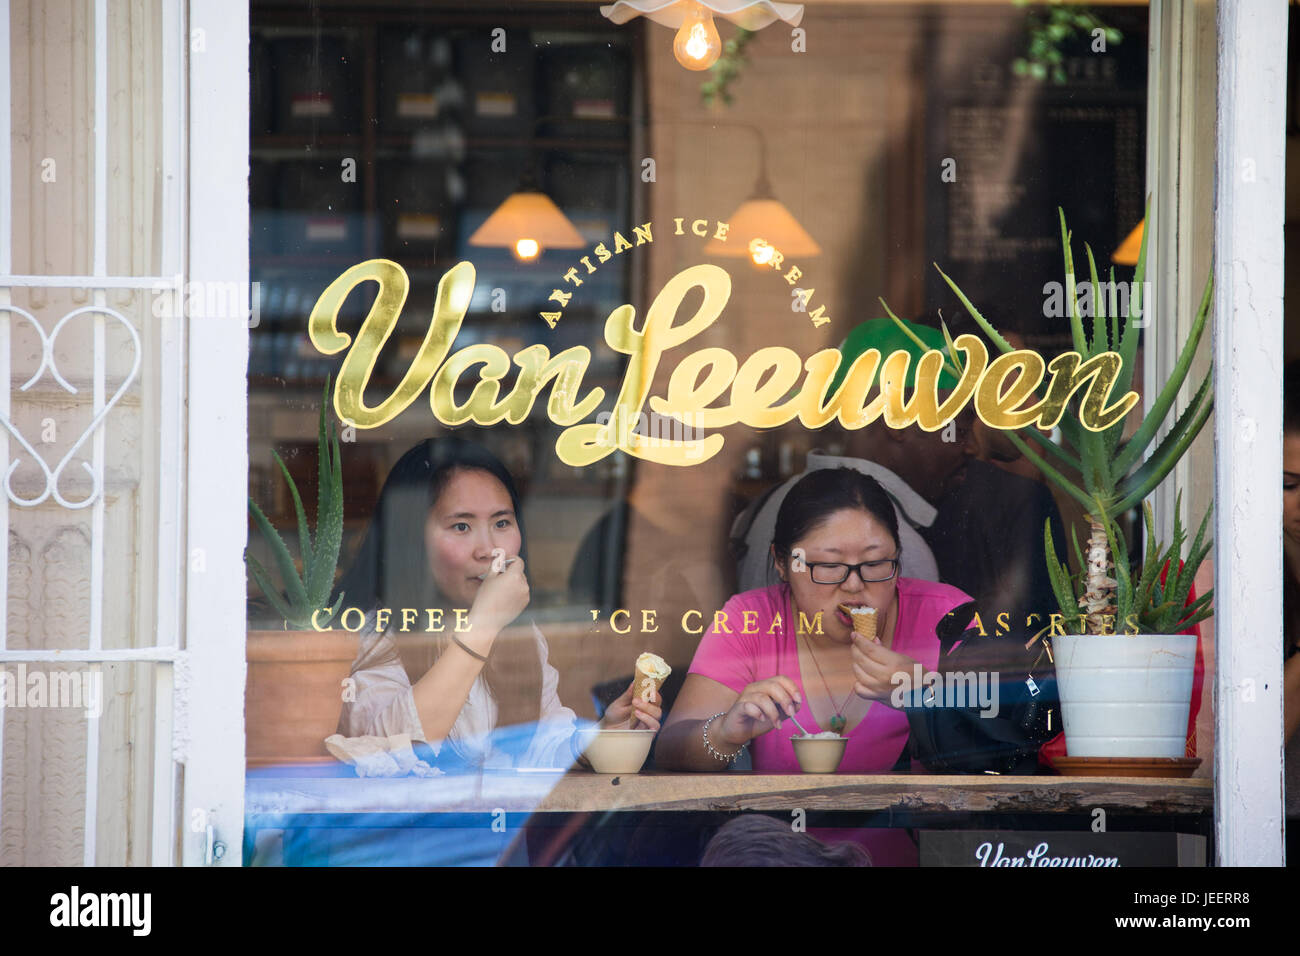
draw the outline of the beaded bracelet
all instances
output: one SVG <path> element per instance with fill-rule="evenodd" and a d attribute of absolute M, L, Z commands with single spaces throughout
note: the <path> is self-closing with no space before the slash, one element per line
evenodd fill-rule
<path fill-rule="evenodd" d="M 725 714 L 725 712 L 720 712 L 705 720 L 703 727 L 703 741 L 707 752 L 713 757 L 724 763 L 728 764 L 738 756 L 744 749 L 744 744 L 734 753 L 730 755 L 723 754 L 715 749 L 710 742 L 708 735 L 708 728 L 712 721 Z"/>

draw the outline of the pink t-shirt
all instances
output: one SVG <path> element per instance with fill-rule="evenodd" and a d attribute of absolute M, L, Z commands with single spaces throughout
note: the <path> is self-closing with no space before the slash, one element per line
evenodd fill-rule
<path fill-rule="evenodd" d="M 787 585 L 776 585 L 735 595 L 725 605 L 727 633 L 715 626 L 702 638 L 689 671 L 714 680 L 739 693 L 750 683 L 781 674 L 793 680 L 807 701 L 806 683 L 800 669 L 796 636 L 799 620 L 792 621 Z M 917 660 L 926 670 L 936 670 L 940 650 L 934 628 L 951 609 L 971 599 L 951 585 L 901 577 L 898 582 L 898 618 L 891 650 Z M 882 701 L 873 702 L 863 720 L 851 730 L 839 773 L 888 773 L 901 757 L 910 731 L 905 715 Z M 877 866 L 916 866 L 916 847 L 903 830 L 875 828 L 856 830 L 819 828 L 808 832 L 827 843 L 854 842 L 865 848 Z M 761 736 L 749 743 L 755 773 L 801 773 L 790 740 L 798 731 L 790 720 Z M 806 704 L 796 716 L 811 734 L 822 731 Z"/>
<path fill-rule="evenodd" d="M 788 587 L 780 584 L 735 595 L 725 604 L 726 622 L 718 622 L 733 633 L 714 627 L 700 641 L 689 672 L 713 679 L 739 694 L 750 683 L 779 675 L 793 679 L 807 701 L 807 681 L 800 669 L 796 632 L 800 622 L 791 620 Z M 927 671 L 936 669 L 940 650 L 934 628 L 951 609 L 971 599 L 951 585 L 901 577 L 898 582 L 898 618 L 891 650 L 917 660 Z M 849 732 L 849 740 L 838 773 L 887 773 L 896 765 L 910 733 L 906 716 L 883 701 L 874 701 L 863 720 Z M 784 721 L 781 727 L 755 739 L 749 745 L 755 773 L 800 773 L 790 739 L 799 732 L 791 721 Z M 796 715 L 810 734 L 823 731 L 806 705 Z"/>

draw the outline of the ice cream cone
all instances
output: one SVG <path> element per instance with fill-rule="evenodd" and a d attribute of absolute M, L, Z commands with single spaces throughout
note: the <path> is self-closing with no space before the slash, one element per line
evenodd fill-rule
<path fill-rule="evenodd" d="M 671 672 L 671 668 L 659 656 L 649 653 L 643 653 L 637 660 L 635 673 L 633 693 L 645 702 L 658 702 L 660 688 Z M 633 712 L 633 727 L 638 722 Z"/>
<path fill-rule="evenodd" d="M 649 702 L 653 701 L 657 702 L 659 690 L 662 684 L 662 680 L 656 679 L 653 675 L 637 670 L 634 694 L 644 701 Z"/>
<path fill-rule="evenodd" d="M 875 608 L 865 607 L 852 607 L 848 605 L 839 605 L 851 619 L 854 632 L 862 636 L 866 639 L 874 641 L 877 635 L 877 616 Z"/>

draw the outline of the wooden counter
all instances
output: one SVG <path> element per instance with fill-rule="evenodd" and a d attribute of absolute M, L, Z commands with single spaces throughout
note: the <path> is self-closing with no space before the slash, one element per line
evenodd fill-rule
<path fill-rule="evenodd" d="M 249 776 L 246 787 L 246 814 L 456 813 L 634 811 L 777 811 L 801 808 L 810 811 L 901 811 L 909 814 L 1046 813 L 1088 813 L 1098 807 L 1137 815 L 1210 814 L 1213 809 L 1213 785 L 1208 779 L 967 775 L 773 775 L 748 773 L 604 775 L 580 772 L 487 772 L 482 775 L 384 779 L 312 776 L 301 768 L 283 773 L 268 769 Z"/>

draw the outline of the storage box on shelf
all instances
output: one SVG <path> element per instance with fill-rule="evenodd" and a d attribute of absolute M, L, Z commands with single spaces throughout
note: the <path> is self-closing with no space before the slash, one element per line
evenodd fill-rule
<path fill-rule="evenodd" d="M 382 28 L 379 35 L 378 82 L 378 113 L 380 125 L 387 131 L 410 131 L 420 129 L 441 118 L 461 115 L 466 105 L 463 85 L 454 68 L 454 43 L 449 31 L 441 28 L 403 26 Z"/>
<path fill-rule="evenodd" d="M 454 209 L 452 197 L 460 181 L 460 171 L 449 163 L 406 160 L 386 160 L 379 163 L 379 219 L 383 229 L 385 256 L 400 262 L 415 259 L 450 258 L 455 249 L 455 217 L 448 214 Z"/>
<path fill-rule="evenodd" d="M 537 69 L 538 85 L 542 99 L 538 114 L 546 118 L 539 131 L 543 136 L 615 140 L 626 136 L 629 112 L 630 58 L 625 46 L 600 43 L 566 43 L 546 45 L 539 49 Z"/>
<path fill-rule="evenodd" d="M 457 62 L 465 90 L 467 127 L 471 134 L 492 137 L 525 137 L 530 136 L 535 115 L 534 50 L 524 31 L 516 31 L 513 44 L 507 32 L 506 52 L 493 52 L 491 39 L 485 31 L 467 31 L 457 41 Z"/>
<path fill-rule="evenodd" d="M 336 33 L 316 33 L 305 35 L 276 35 L 270 39 L 272 68 L 275 74 L 276 106 L 274 113 L 277 133 L 354 133 L 359 127 L 358 76 L 360 64 L 359 40 L 354 33 L 340 31 Z"/>

